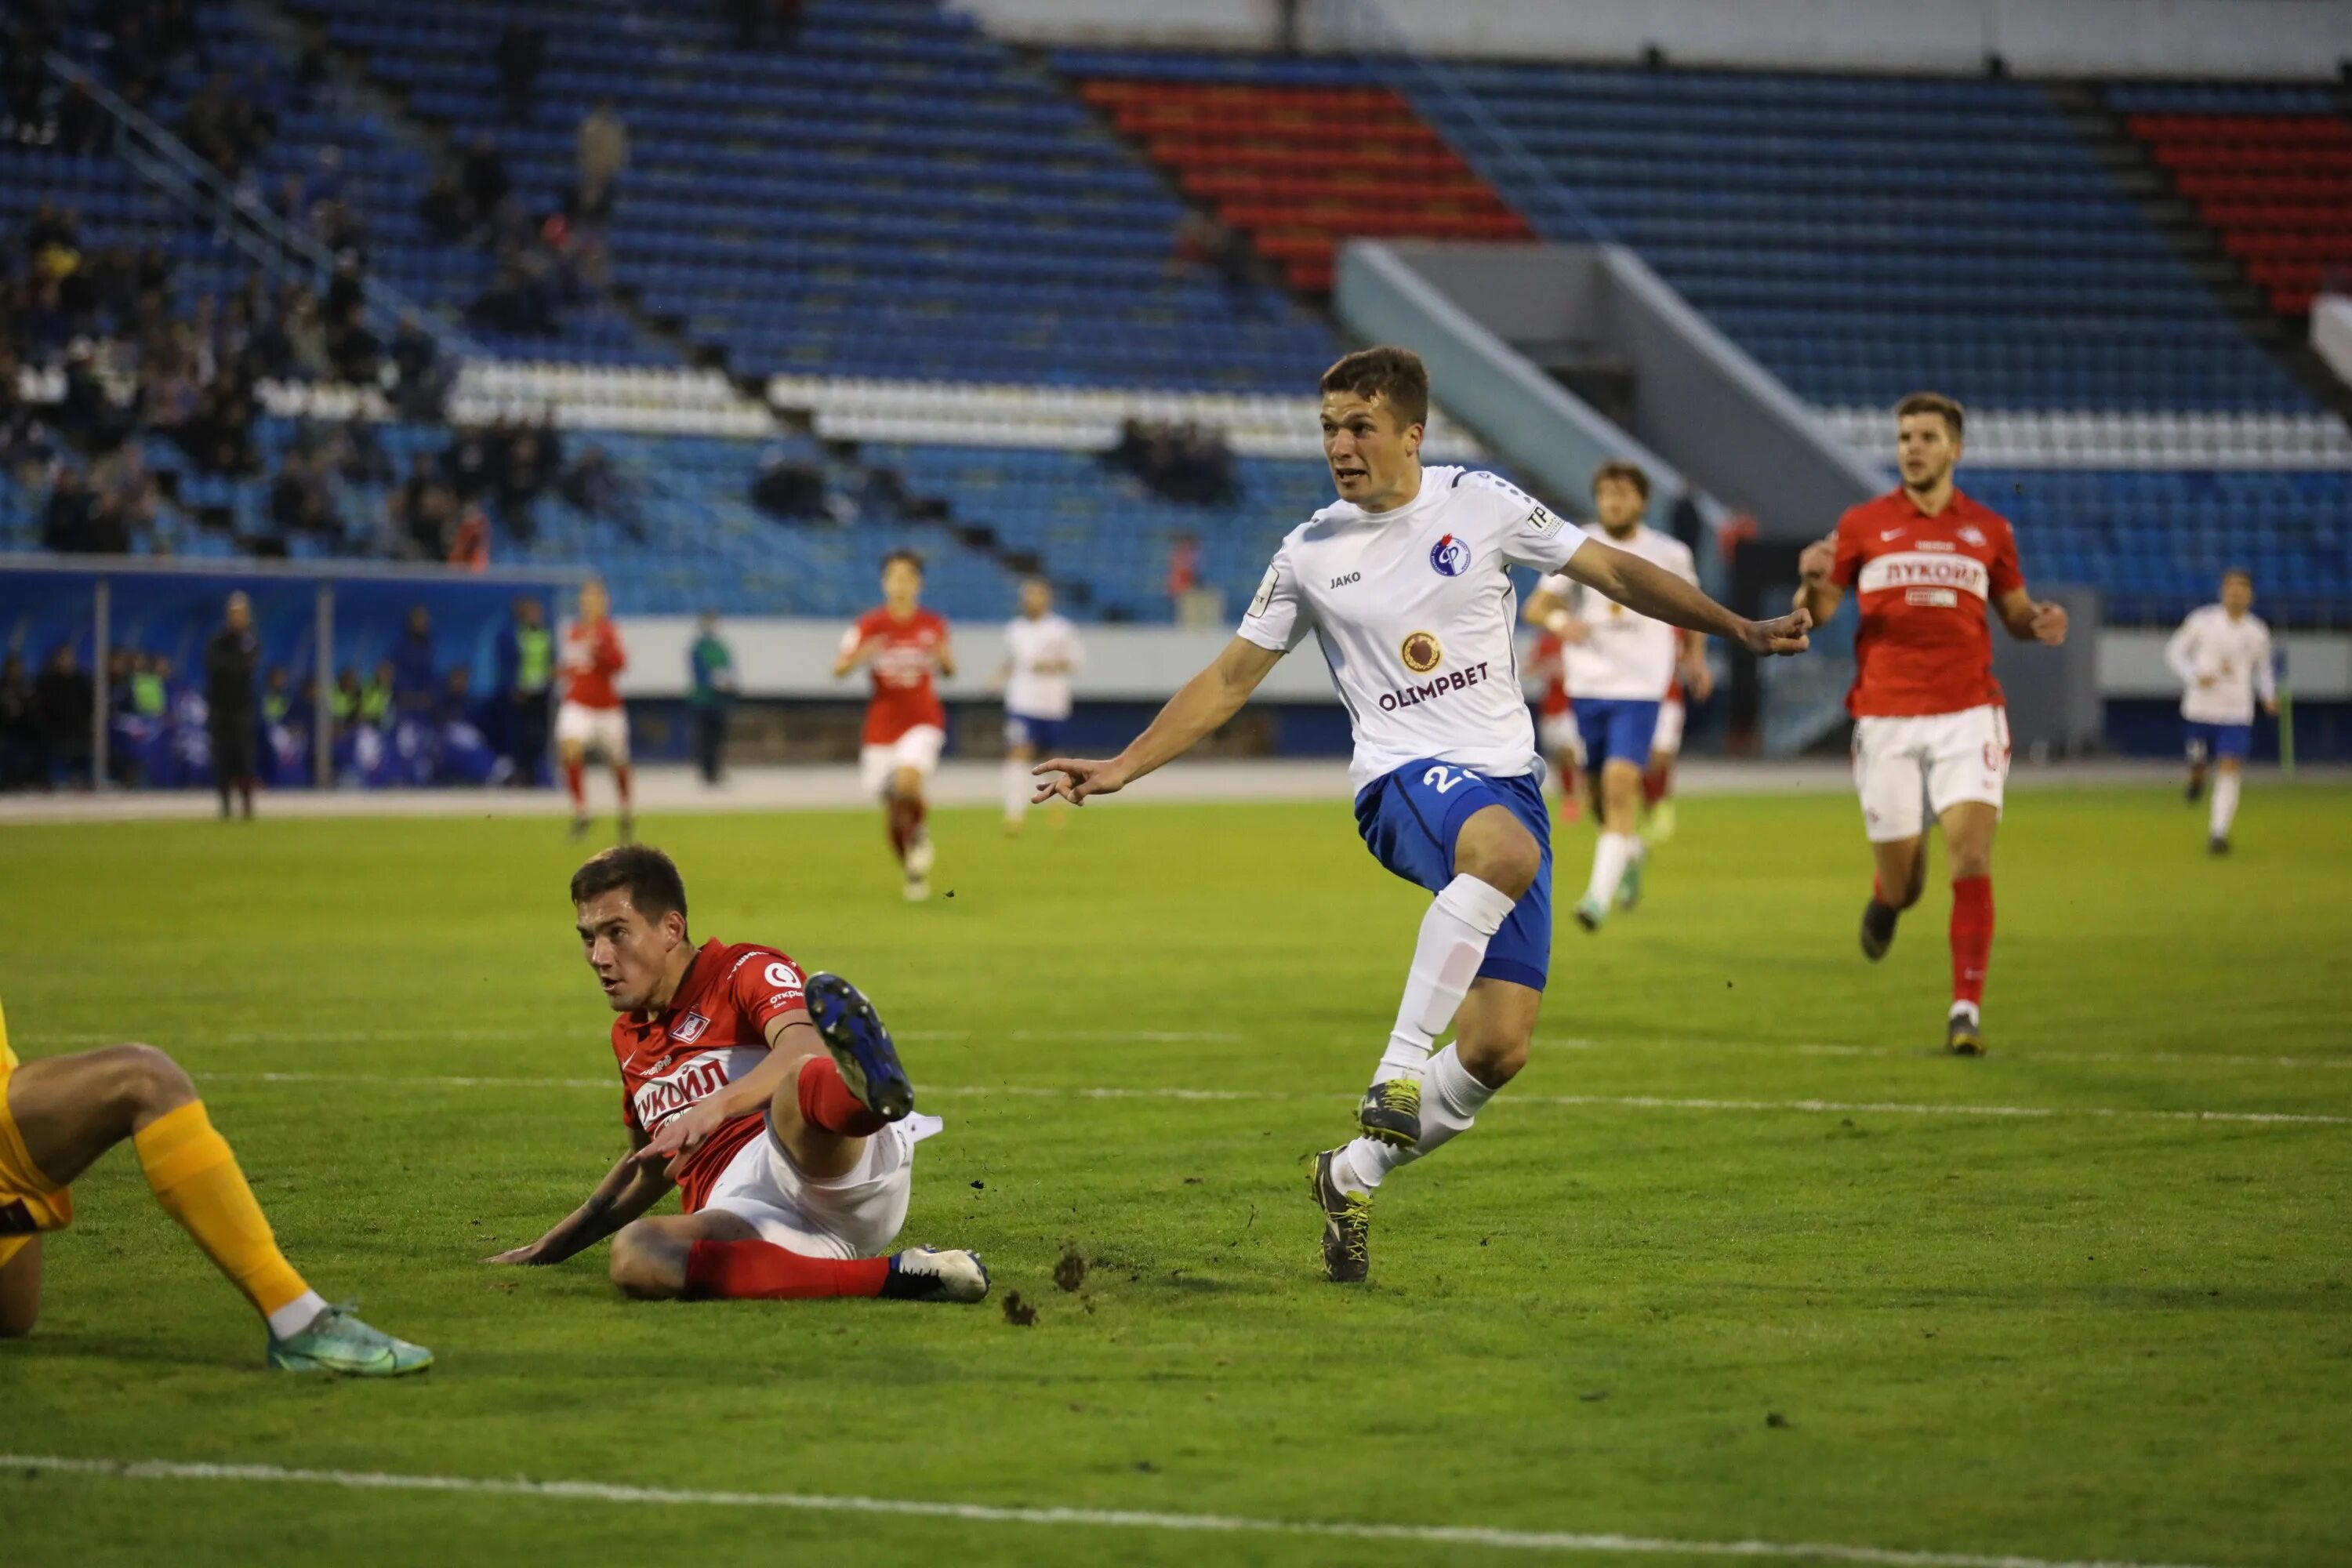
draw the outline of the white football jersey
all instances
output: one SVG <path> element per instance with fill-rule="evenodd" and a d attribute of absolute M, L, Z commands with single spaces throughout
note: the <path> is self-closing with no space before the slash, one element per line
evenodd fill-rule
<path fill-rule="evenodd" d="M 1239 636 L 1269 650 L 1288 651 L 1314 630 L 1349 718 L 1354 742 L 1351 781 L 1357 790 L 1408 762 L 1429 757 L 1497 777 L 1526 775 L 1538 768 L 1533 728 L 1520 688 L 1514 636 L 1517 600 L 1505 566 L 1515 563 L 1557 573 L 1584 543 L 1582 535 L 1517 488 L 1487 472 L 1432 466 L 1412 502 L 1375 514 L 1342 500 L 1322 510 L 1284 539 L 1240 626 Z"/>
<path fill-rule="evenodd" d="M 2253 721 L 2256 696 L 2266 701 L 2276 698 L 2270 633 L 2264 622 L 2250 613 L 2233 621 L 2219 603 L 2192 611 L 2175 633 L 2166 647 L 2166 661 L 2185 684 L 2181 712 L 2191 722 L 2244 724 Z"/>
<path fill-rule="evenodd" d="M 1018 616 L 1007 624 L 1005 634 L 1010 666 L 1003 700 L 1007 712 L 1026 718 L 1057 720 L 1068 718 L 1072 709 L 1072 672 L 1083 664 L 1083 654 L 1072 624 L 1058 615 L 1049 613 L 1034 620 Z M 1055 671 L 1040 670 L 1040 664 L 1063 662 L 1067 668 Z"/>
<path fill-rule="evenodd" d="M 1666 623 L 1643 616 L 1562 576 L 1549 576 L 1538 586 L 1562 599 L 1590 634 L 1580 642 L 1564 644 L 1564 662 L 1568 689 L 1575 699 L 1663 700 L 1674 681 L 1682 632 Z M 1584 527 L 1586 536 L 1639 556 L 1696 585 L 1696 560 L 1688 547 L 1669 535 L 1641 524 L 1625 541 L 1613 540 L 1597 524 Z"/>

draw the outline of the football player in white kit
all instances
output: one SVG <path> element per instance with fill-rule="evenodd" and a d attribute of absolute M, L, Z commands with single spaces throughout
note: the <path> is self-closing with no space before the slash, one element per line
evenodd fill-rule
<path fill-rule="evenodd" d="M 2205 788 L 2209 765 L 2215 768 L 2209 822 L 2209 853 L 2218 856 L 2229 853 L 2231 828 L 2239 801 L 2242 765 L 2249 753 L 2256 698 L 2268 715 L 2279 712 L 2268 626 L 2250 612 L 2255 591 L 2250 572 L 2233 567 L 2221 578 L 2221 601 L 2191 612 L 2169 640 L 2164 657 L 2184 683 L 2182 708 L 2190 773 L 2186 798 L 2196 802 Z"/>
<path fill-rule="evenodd" d="M 1005 831 L 1016 834 L 1024 825 L 1033 789 L 1030 769 L 1039 752 L 1061 751 L 1073 704 L 1071 678 L 1083 664 L 1083 650 L 1072 624 L 1053 611 L 1051 584 L 1041 575 L 1032 575 L 1021 584 L 1021 614 L 1005 626 L 1007 656 L 998 676 L 1005 708 L 1004 736 L 1007 752 L 1002 781 Z"/>
<path fill-rule="evenodd" d="M 1279 659 L 1314 631 L 1352 726 L 1356 821 L 1367 846 L 1387 868 L 1436 895 L 1421 926 L 1394 1026 L 1358 1116 L 1358 1138 L 1316 1157 L 1311 1187 L 1323 1212 L 1325 1271 L 1334 1282 L 1366 1279 L 1370 1195 L 1388 1172 L 1466 1131 L 1484 1104 L 1523 1067 L 1538 1013 L 1550 952 L 1549 833 L 1534 731 L 1516 669 L 1514 563 L 1561 574 L 1647 616 L 1736 638 L 1758 654 L 1796 653 L 1806 647 L 1806 614 L 1751 624 L 1668 571 L 1584 535 L 1495 475 L 1419 463 L 1429 388 L 1423 363 L 1408 350 L 1381 346 L 1344 356 L 1320 380 L 1322 443 L 1339 499 L 1284 539 L 1234 638 L 1115 759 L 1052 758 L 1039 764 L 1038 801 L 1057 794 L 1076 804 L 1117 791 L 1181 755 L 1234 715 Z M 1455 1043 L 1433 1056 L 1433 1041 L 1452 1025 Z"/>
<path fill-rule="evenodd" d="M 1701 634 L 1629 611 L 1624 605 L 1584 593 L 1569 575 L 1545 577 L 1528 601 L 1526 618 L 1559 635 L 1565 646 L 1566 672 L 1588 772 L 1596 793 L 1599 836 L 1587 891 L 1572 911 L 1586 931 L 1598 931 L 1614 901 L 1630 910 L 1639 900 L 1646 847 L 1638 833 L 1646 771 L 1654 753 L 1664 700 L 1678 678 L 1702 693 L 1711 687 Z M 1631 462 L 1614 461 L 1597 468 L 1591 483 L 1598 521 L 1585 534 L 1638 556 L 1696 586 L 1696 565 L 1688 546 L 1643 522 L 1651 484 L 1645 472 Z"/>

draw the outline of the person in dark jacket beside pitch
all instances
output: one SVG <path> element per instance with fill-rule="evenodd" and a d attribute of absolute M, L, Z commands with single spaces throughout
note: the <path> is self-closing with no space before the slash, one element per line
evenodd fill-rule
<path fill-rule="evenodd" d="M 222 820 L 230 819 L 232 790 L 239 795 L 243 818 L 253 819 L 258 733 L 256 683 L 258 647 L 247 595 L 236 591 L 226 601 L 225 623 L 207 643 L 205 657 L 205 691 L 213 769 Z"/>

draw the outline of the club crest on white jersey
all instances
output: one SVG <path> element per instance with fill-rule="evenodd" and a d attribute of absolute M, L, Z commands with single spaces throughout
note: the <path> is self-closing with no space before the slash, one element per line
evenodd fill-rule
<path fill-rule="evenodd" d="M 1515 563 L 1557 573 L 1583 544 L 1584 537 L 1524 491 L 1490 473 L 1437 466 L 1423 469 L 1420 491 L 1405 505 L 1375 514 L 1343 500 L 1324 509 L 1284 539 L 1240 626 L 1239 636 L 1263 647 L 1286 652 L 1315 633 L 1351 723 L 1354 743 L 1351 780 L 1358 790 L 1405 763 L 1432 758 L 1498 777 L 1526 775 L 1538 767 L 1532 723 L 1517 683 L 1515 643 L 1517 601 L 1506 568 Z"/>

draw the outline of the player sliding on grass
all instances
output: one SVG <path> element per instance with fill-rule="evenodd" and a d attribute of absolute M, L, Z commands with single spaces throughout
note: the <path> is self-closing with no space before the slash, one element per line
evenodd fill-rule
<path fill-rule="evenodd" d="M 1562 520 L 1494 475 L 1419 463 L 1429 389 L 1422 361 L 1406 350 L 1382 346 L 1345 356 L 1322 377 L 1321 430 L 1338 499 L 1283 541 L 1234 639 L 1116 759 L 1045 761 L 1038 800 L 1058 794 L 1076 803 L 1114 792 L 1179 756 L 1233 716 L 1284 654 L 1315 630 L 1352 722 L 1357 824 L 1369 848 L 1391 871 L 1437 894 L 1423 921 L 1388 1047 L 1359 1110 L 1359 1138 L 1317 1157 L 1312 1187 L 1324 1213 L 1326 1273 L 1337 1282 L 1366 1278 L 1370 1198 L 1387 1173 L 1468 1129 L 1480 1107 L 1524 1065 L 1548 973 L 1551 920 L 1549 833 L 1534 734 L 1516 672 L 1511 563 L 1562 574 L 1646 616 L 1737 639 L 1759 655 L 1801 652 L 1809 623 L 1801 613 L 1760 625 L 1740 618 L 1668 571 L 1563 526 Z M 1455 1025 L 1454 1045 L 1431 1058 L 1435 1038 Z"/>
<path fill-rule="evenodd" d="M 158 1203 L 249 1300 L 268 1325 L 267 1364 L 276 1369 L 387 1377 L 431 1366 L 432 1352 L 382 1333 L 318 1295 L 285 1259 L 229 1146 L 213 1128 L 187 1075 L 162 1050 L 132 1043 L 20 1064 L 8 1047 L 4 1016 L 0 1018 L 0 1339 L 31 1333 L 41 1304 L 42 1233 L 64 1230 L 74 1217 L 68 1185 L 111 1147 L 131 1142 Z"/>
<path fill-rule="evenodd" d="M 1954 984 L 1945 1043 L 1955 1055 L 1981 1054 L 1980 1008 L 1994 926 L 1990 860 L 2011 756 L 2001 689 L 1992 675 L 1988 605 L 2013 637 L 2057 646 L 2068 630 L 2065 608 L 2027 593 L 2010 522 L 1954 487 L 1953 471 L 1962 453 L 1963 412 L 1956 401 L 1924 392 L 1905 398 L 1896 407 L 1898 489 L 1846 510 L 1833 533 L 1803 551 L 1796 605 L 1825 625 L 1849 589 L 1857 594 L 1856 671 L 1847 707 L 1854 718 L 1853 766 L 1876 875 L 1860 928 L 1862 951 L 1874 963 L 1891 944 L 1899 913 L 1919 900 L 1926 875 L 1923 795 L 1942 830 L 1950 861 L 1953 903 L 1948 931 Z"/>
<path fill-rule="evenodd" d="M 612 1031 L 631 1147 L 582 1206 L 534 1243 L 490 1258 L 491 1264 L 556 1264 L 611 1235 L 610 1278 L 627 1295 L 641 1299 L 802 1299 L 854 1296 L 975 1302 L 987 1293 L 990 1279 L 977 1254 L 922 1247 L 883 1256 L 907 1215 L 916 1143 L 940 1129 L 937 1119 L 911 1114 L 913 1093 L 888 1034 L 866 999 L 845 980 L 822 973 L 807 980 L 790 958 L 770 947 L 688 940 L 683 879 L 667 856 L 650 847 L 620 847 L 593 857 L 574 874 L 570 887 L 584 954 L 616 1016 Z M 639 1218 L 675 1184 L 684 1188 L 682 1215 Z"/>

